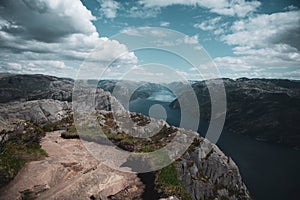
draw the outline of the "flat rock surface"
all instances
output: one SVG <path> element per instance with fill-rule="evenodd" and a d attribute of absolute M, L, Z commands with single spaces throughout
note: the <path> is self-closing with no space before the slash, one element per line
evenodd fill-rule
<path fill-rule="evenodd" d="M 118 170 L 109 168 L 91 156 L 82 143 L 81 140 L 75 139 L 71 139 L 67 140 L 60 137 L 61 132 L 55 131 L 46 134 L 41 143 L 43 149 L 48 153 L 48 157 L 46 159 L 27 163 L 14 179 L 1 191 L 0 199 L 5 199 L 9 200 L 16 199 L 20 199 L 24 191 L 29 191 L 38 199 L 90 199 L 92 196 L 100 199 L 100 195 L 104 199 L 108 196 L 113 195 L 133 185 L 141 185 L 139 179 L 135 174 L 122 172 Z M 102 145 L 102 148 L 107 150 L 115 148 L 112 146 Z M 98 145 L 94 143 L 90 145 Z"/>

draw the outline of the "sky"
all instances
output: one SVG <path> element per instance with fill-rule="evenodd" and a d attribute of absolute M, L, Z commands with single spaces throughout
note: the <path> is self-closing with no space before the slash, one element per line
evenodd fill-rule
<path fill-rule="evenodd" d="M 220 77 L 233 78 L 245 77 L 252 78 L 277 78 L 300 79 L 300 3 L 296 0 L 167 0 L 132 0 L 126 1 L 104 0 L 0 0 L 0 72 L 18 73 L 43 74 L 75 78 L 80 74 L 87 78 L 98 78 L 101 70 L 106 78 L 129 77 L 134 80 L 143 79 L 148 75 L 163 80 L 169 73 L 179 74 L 186 79 L 202 79 L 195 73 L 211 66 L 216 68 Z M 143 47 L 141 36 L 153 41 L 160 41 L 160 45 L 176 53 L 182 53 L 189 59 L 197 58 L 204 60 L 210 59 L 210 63 L 197 63 L 197 60 L 193 61 L 194 66 L 171 53 L 157 49 L 132 50 L 133 43 L 137 42 Z M 111 67 L 104 68 L 109 62 Z M 92 57 L 97 52 L 97 58 Z M 124 41 L 124 36 L 129 37 Z"/>

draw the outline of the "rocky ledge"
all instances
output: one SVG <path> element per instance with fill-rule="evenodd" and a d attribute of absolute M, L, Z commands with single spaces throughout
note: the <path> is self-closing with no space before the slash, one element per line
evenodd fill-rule
<path fill-rule="evenodd" d="M 27 163 L 13 180 L 1 190 L 1 199 L 5 199 L 9 200 L 16 199 L 104 199 L 121 191 L 127 188 L 136 188 L 136 190 L 132 190 L 133 195 L 136 199 L 142 194 L 144 186 L 136 175 L 132 173 L 126 173 L 114 170 L 100 163 L 93 157 L 89 153 L 79 140 L 66 140 L 60 137 L 62 131 L 48 132 L 45 137 L 41 140 L 41 147 L 47 152 L 48 156 L 44 159 Z M 108 145 L 104 148 L 110 148 Z"/>

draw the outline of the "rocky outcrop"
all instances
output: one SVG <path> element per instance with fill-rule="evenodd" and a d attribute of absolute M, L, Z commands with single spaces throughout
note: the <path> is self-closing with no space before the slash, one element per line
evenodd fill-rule
<path fill-rule="evenodd" d="M 61 120 L 72 115 L 72 104 L 66 101 L 62 101 L 50 99 L 43 99 L 41 100 L 33 100 L 29 101 L 21 102 L 16 101 L 7 103 L 0 103 L 0 130 L 10 125 L 18 119 L 29 121 L 40 125 L 44 125 L 48 123 L 53 123 Z M 111 111 L 113 104 L 115 109 L 124 110 L 123 106 L 113 97 L 111 96 L 109 92 L 105 92 L 101 89 L 97 89 L 97 93 L 93 94 L 85 93 L 85 95 L 81 95 L 82 99 L 77 101 L 76 108 L 81 111 L 89 112 L 98 111 Z M 91 100 L 87 99 L 91 97 Z M 89 102 L 93 102 L 92 104 Z"/>
<path fill-rule="evenodd" d="M 195 138 L 193 145 L 189 149 L 176 164 L 179 176 L 179 178 L 187 192 L 191 195 L 192 199 L 198 200 L 203 199 L 231 199 L 233 200 L 250 199 L 250 197 L 246 187 L 242 181 L 238 168 L 231 158 L 225 155 L 220 151 L 218 147 L 211 143 L 207 140 L 202 138 Z"/>
<path fill-rule="evenodd" d="M 0 103 L 2 103 L 19 100 L 27 100 L 48 99 L 52 99 L 64 101 L 71 101 L 72 97 L 72 93 L 73 85 L 74 81 L 72 79 L 64 78 L 59 78 L 51 76 L 42 75 L 36 74 L 37 75 L 32 75 L 10 74 L 6 73 L 0 75 Z"/>
<path fill-rule="evenodd" d="M 180 136 L 180 141 L 178 144 L 174 143 L 176 147 L 174 150 L 179 150 L 184 138 L 189 138 L 192 134 L 196 136 L 193 143 L 185 153 L 175 162 L 179 180 L 187 192 L 193 200 L 208 199 L 230 199 L 234 200 L 239 199 L 250 199 L 249 193 L 240 175 L 238 168 L 231 158 L 225 155 L 217 146 L 202 138 L 195 132 L 188 131 L 183 129 L 178 129 L 170 126 L 165 122 L 163 123 L 159 120 L 149 118 L 139 114 L 132 113 L 128 116 L 132 119 L 130 129 L 127 129 L 122 120 L 121 121 L 115 120 L 121 117 L 121 112 L 116 114 L 109 112 L 105 112 L 100 115 L 100 124 L 103 128 L 104 132 L 109 133 L 108 137 L 114 141 L 116 145 L 125 150 L 141 152 L 141 149 L 146 146 L 153 150 L 163 147 L 170 143 L 174 139 L 174 135 L 179 134 Z M 147 139 L 132 140 L 129 141 L 124 134 L 144 136 L 143 134 L 149 132 L 145 129 L 150 123 L 160 125 L 160 126 L 152 128 L 160 130 L 157 134 L 148 136 Z M 171 152 L 170 158 L 174 157 Z M 138 164 L 142 165 L 143 161 Z"/>
<path fill-rule="evenodd" d="M 3 124 L 5 127 L 5 124 L 10 124 L 10 121 L 14 121 L 16 119 L 21 119 L 42 125 L 47 123 L 52 122 L 58 121 L 68 116 L 71 108 L 69 103 L 67 102 L 49 99 L 45 99 L 41 100 L 37 100 L 24 102 L 11 102 L 13 103 L 0 104 L 0 117 Z"/>

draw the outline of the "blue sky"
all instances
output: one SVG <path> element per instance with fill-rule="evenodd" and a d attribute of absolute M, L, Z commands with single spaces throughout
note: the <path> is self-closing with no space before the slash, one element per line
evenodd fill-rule
<path fill-rule="evenodd" d="M 15 73 L 41 73 L 74 78 L 83 62 L 91 53 L 95 47 L 103 47 L 99 52 L 101 61 L 105 62 L 115 56 L 126 52 L 129 48 L 119 42 L 109 38 L 119 33 L 128 34 L 138 27 L 161 27 L 181 32 L 189 37 L 189 41 L 198 42 L 208 53 L 217 67 L 222 77 L 236 78 L 240 77 L 259 78 L 279 78 L 300 79 L 300 3 L 295 0 L 260 0 L 249 1 L 243 0 L 137 0 L 133 1 L 101 0 L 66 0 L 62 1 L 40 0 L 3 0 L 0 4 L 0 71 Z M 128 52 L 124 57 L 120 58 L 112 69 L 107 72 L 110 78 L 118 77 L 129 69 L 138 69 L 139 65 L 154 61 L 165 64 L 184 75 L 188 79 L 198 79 L 192 70 L 184 69 L 184 62 L 180 61 L 162 53 L 147 50 L 139 52 Z M 93 78 L 94 73 L 92 69 L 86 76 Z M 93 63 L 87 67 L 93 69 Z"/>

